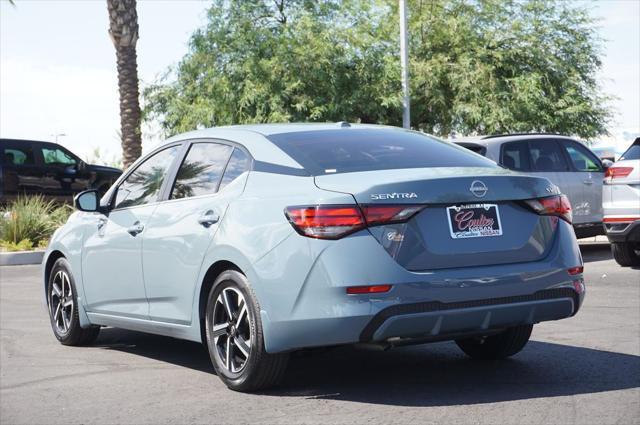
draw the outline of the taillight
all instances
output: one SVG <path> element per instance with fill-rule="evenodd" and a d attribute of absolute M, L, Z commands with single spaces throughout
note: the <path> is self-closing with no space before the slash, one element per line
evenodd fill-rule
<path fill-rule="evenodd" d="M 603 220 L 604 223 L 631 223 L 637 220 L 640 220 L 640 216 L 616 216 L 612 217 L 604 217 Z"/>
<path fill-rule="evenodd" d="M 317 205 L 315 206 L 294 206 L 286 208 L 285 215 L 296 231 L 303 236 L 321 239 L 337 239 L 369 226 L 407 221 L 425 206 L 412 206 L 391 205 L 365 205 L 361 208 L 354 205 Z"/>
<path fill-rule="evenodd" d="M 383 285 L 359 286 L 346 287 L 346 293 L 352 295 L 361 294 L 384 293 L 390 291 L 393 285 L 385 284 Z"/>
<path fill-rule="evenodd" d="M 381 224 L 387 224 L 401 222 L 405 221 L 409 219 L 418 212 L 424 208 L 424 206 L 416 205 L 412 206 L 390 205 L 363 205 L 362 210 L 367 224 L 371 226 Z"/>
<path fill-rule="evenodd" d="M 575 267 L 574 267 L 567 269 L 568 274 L 574 276 L 572 275 L 577 275 L 583 273 L 584 271 L 584 267 L 582 266 L 577 266 Z"/>
<path fill-rule="evenodd" d="M 611 167 L 606 170 L 605 175 L 605 179 L 608 183 L 617 178 L 623 178 L 628 176 L 635 169 L 632 167 Z"/>
<path fill-rule="evenodd" d="M 571 205 L 568 198 L 564 195 L 555 195 L 553 196 L 525 201 L 534 211 L 541 215 L 551 215 L 560 217 L 569 223 L 572 223 L 572 212 Z"/>
<path fill-rule="evenodd" d="M 314 238 L 325 239 L 336 239 L 365 227 L 365 222 L 360 210 L 357 206 L 337 206 L 304 206 L 288 207 L 285 211 L 286 216 L 296 231 L 302 235 Z"/>

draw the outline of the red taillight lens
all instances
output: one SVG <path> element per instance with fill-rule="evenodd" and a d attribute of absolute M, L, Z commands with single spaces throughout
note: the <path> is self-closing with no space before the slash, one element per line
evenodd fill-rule
<path fill-rule="evenodd" d="M 630 223 L 640 219 L 640 216 L 625 216 L 623 217 L 604 217 L 603 220 L 604 223 Z"/>
<path fill-rule="evenodd" d="M 365 205 L 360 208 L 354 205 L 318 205 L 316 206 L 295 206 L 286 208 L 285 215 L 298 233 L 304 236 L 321 239 L 337 239 L 351 233 L 369 226 L 407 221 L 425 206 L 407 205 Z"/>
<path fill-rule="evenodd" d="M 634 168 L 632 167 L 611 167 L 606 170 L 605 174 L 605 178 L 611 180 L 617 178 L 622 178 L 626 177 L 632 172 Z"/>
<path fill-rule="evenodd" d="M 288 207 L 285 211 L 286 216 L 295 229 L 302 235 L 314 238 L 327 239 L 336 239 L 365 227 L 365 222 L 360 210 L 357 206 L 301 206 L 299 207 Z"/>
<path fill-rule="evenodd" d="M 371 226 L 381 224 L 386 224 L 405 221 L 409 219 L 418 212 L 424 208 L 424 206 L 415 205 L 413 206 L 389 205 L 366 205 L 362 207 L 363 214 L 366 220 L 367 224 Z"/>
<path fill-rule="evenodd" d="M 584 267 L 582 266 L 576 266 L 578 267 L 574 267 L 570 268 L 567 270 L 569 275 L 577 275 L 583 273 L 584 269 Z"/>
<path fill-rule="evenodd" d="M 525 201 L 529 206 L 540 215 L 552 215 L 560 217 L 569 223 L 572 223 L 572 212 L 571 205 L 568 198 L 564 195 L 557 195 L 553 196 Z"/>
<path fill-rule="evenodd" d="M 347 294 L 353 295 L 356 294 L 384 293 L 390 291 L 392 287 L 392 285 L 385 284 L 387 285 L 358 286 L 348 287 L 346 289 Z"/>

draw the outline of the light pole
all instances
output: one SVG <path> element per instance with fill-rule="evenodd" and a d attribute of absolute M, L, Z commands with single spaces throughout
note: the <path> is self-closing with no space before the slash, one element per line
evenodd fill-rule
<path fill-rule="evenodd" d="M 403 105 L 403 128 L 410 128 L 410 105 L 409 82 L 408 56 L 407 33 L 407 9 L 405 0 L 399 0 L 400 32 L 401 74 L 401 76 L 403 99 L 402 101 Z"/>
<path fill-rule="evenodd" d="M 59 136 L 60 137 L 64 137 L 67 135 L 64 133 L 54 133 L 56 134 L 51 134 L 49 135 L 55 138 L 55 142 L 57 145 L 58 141 Z"/>

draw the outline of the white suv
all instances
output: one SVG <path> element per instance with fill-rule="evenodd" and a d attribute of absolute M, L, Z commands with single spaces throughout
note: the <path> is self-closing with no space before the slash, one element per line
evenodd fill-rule
<path fill-rule="evenodd" d="M 615 164 L 606 171 L 603 189 L 603 216 L 604 227 L 608 238 L 611 243 L 613 256 L 618 263 L 623 266 L 640 266 L 640 136 L 619 159 Z"/>

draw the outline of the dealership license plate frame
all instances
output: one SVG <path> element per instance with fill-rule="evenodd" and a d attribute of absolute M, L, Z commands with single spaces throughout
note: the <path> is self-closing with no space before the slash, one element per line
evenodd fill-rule
<path fill-rule="evenodd" d="M 492 203 L 477 203 L 475 204 L 454 205 L 446 208 L 446 213 L 448 221 L 450 235 L 452 239 L 465 239 L 476 238 L 495 237 L 504 235 L 500 216 L 499 205 Z M 454 230 L 454 221 L 452 218 L 453 215 L 458 213 L 464 210 L 469 210 L 474 212 L 474 216 L 471 218 L 479 218 L 476 214 L 485 212 L 490 216 L 486 218 L 495 219 L 495 220 L 490 229 L 485 228 L 468 231 L 461 231 L 457 225 L 458 230 Z"/>

